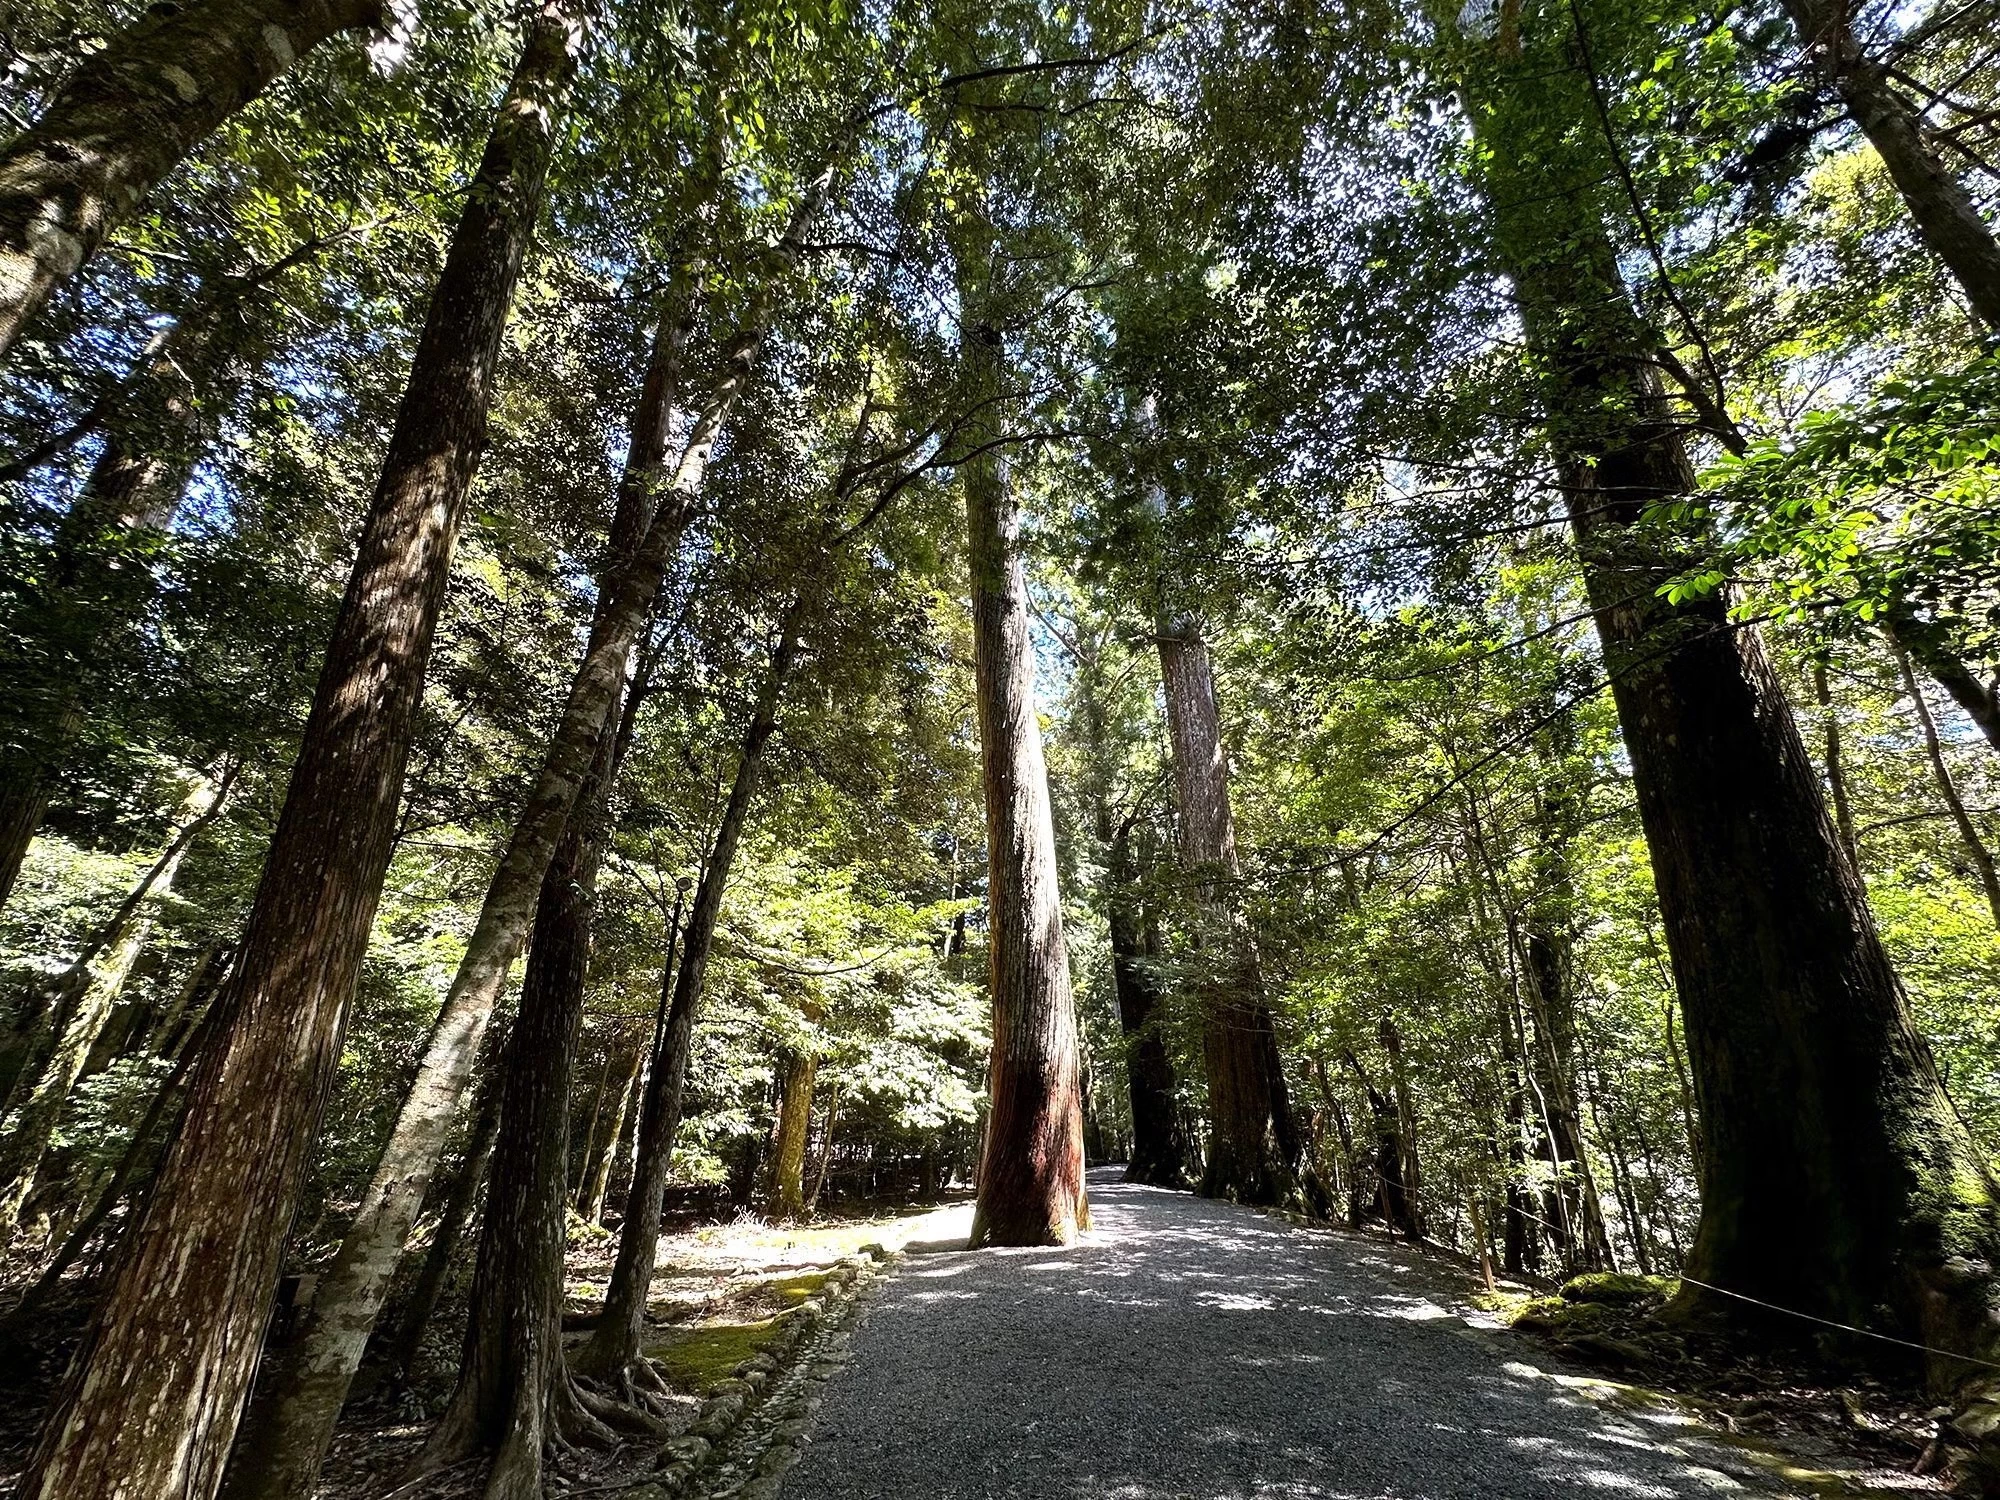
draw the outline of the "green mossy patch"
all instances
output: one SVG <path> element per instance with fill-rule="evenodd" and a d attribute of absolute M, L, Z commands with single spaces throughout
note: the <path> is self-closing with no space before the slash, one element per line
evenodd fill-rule
<path fill-rule="evenodd" d="M 1673 1279 L 1616 1272 L 1582 1274 L 1564 1283 L 1560 1289 L 1560 1299 L 1571 1304 L 1590 1305 L 1634 1306 L 1651 1302 L 1666 1303 L 1678 1292 L 1679 1282 Z"/>
<path fill-rule="evenodd" d="M 743 1361 L 765 1350 L 779 1331 L 783 1315 L 754 1321 L 704 1324 L 670 1331 L 661 1341 L 645 1348 L 644 1353 L 659 1364 L 661 1373 L 675 1389 L 700 1395 L 717 1381 L 730 1377 Z"/>

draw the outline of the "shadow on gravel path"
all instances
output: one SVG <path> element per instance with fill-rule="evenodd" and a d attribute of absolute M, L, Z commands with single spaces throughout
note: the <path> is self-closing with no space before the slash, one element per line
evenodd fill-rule
<path fill-rule="evenodd" d="M 965 1253 L 936 1238 L 917 1245 L 853 1337 L 853 1364 L 829 1385 L 810 1447 L 781 1490 L 785 1500 L 985 1500 L 990 1497 L 1132 1500 L 1511 1500 L 1515 1497 L 1709 1497 L 1846 1494 L 1709 1432 L 1670 1406 L 1616 1399 L 1617 1387 L 1536 1367 L 1523 1340 L 1469 1327 L 1434 1294 L 1439 1268 L 1362 1238 L 1299 1229 L 1234 1206 L 1121 1182 L 1110 1168 L 1091 1174 L 1094 1232 L 1072 1248 Z"/>

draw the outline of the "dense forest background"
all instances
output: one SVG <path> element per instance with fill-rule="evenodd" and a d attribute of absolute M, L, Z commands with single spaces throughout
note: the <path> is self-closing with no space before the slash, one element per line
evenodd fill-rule
<path fill-rule="evenodd" d="M 1137 1176 L 1266 1201 L 1467 1251 L 1514 1275 L 1690 1275 L 1962 1353 L 1992 1348 L 1991 1321 L 1912 1313 L 1900 1286 L 1941 1266 L 1981 1264 L 2000 1144 L 2000 11 L 1986 1 L 388 5 L 201 0 L 142 11 L 92 0 L 21 0 L 0 23 L 7 372 L 0 386 L 0 1227 L 15 1328 L 98 1309 L 80 1360 L 158 1357 L 210 1391 L 167 1422 L 172 1437 L 53 1422 L 23 1494 L 111 1493 L 117 1473 L 176 1475 L 174 1493 L 213 1493 L 279 1277 L 317 1277 L 311 1360 L 266 1360 L 231 1494 L 303 1494 L 386 1301 L 405 1358 L 439 1300 L 483 1329 L 439 1452 L 503 1447 L 495 1493 L 532 1493 L 544 1428 L 569 1435 L 644 1410 L 638 1346 L 601 1333 L 575 1380 L 525 1330 L 561 1312 L 561 1239 L 622 1233 L 649 1267 L 661 1218 L 933 1197 L 974 1181 L 993 1109 L 1060 1121 L 1073 1086 L 1083 1150 Z M 1868 1152 L 1818 1122 L 1864 1114 L 1906 1152 L 1861 1216 L 1923 1223 L 1902 1246 L 1757 1271 L 1758 1197 L 1779 1180 L 1819 1184 Z M 1874 1037 L 1821 1077 L 1710 1017 L 1764 1003 L 1833 922 L 1859 954 L 1800 986 L 1790 1033 L 1848 1048 L 1839 1006 L 1862 993 Z M 189 1266 L 229 1265 L 199 1334 L 168 1332 Z M 1062 1236 L 1080 1219 L 1055 1188 L 1034 1231 L 983 1196 L 984 1234 Z M 1022 1104 L 1002 1058 L 1037 1057 L 1055 1101 Z M 534 1409 L 531 1437 L 502 1439 L 496 1413 Z M 191 1174 L 155 1200 L 170 1142 Z"/>

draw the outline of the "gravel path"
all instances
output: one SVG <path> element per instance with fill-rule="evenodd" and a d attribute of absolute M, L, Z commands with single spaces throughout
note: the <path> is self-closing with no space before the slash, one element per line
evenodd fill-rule
<path fill-rule="evenodd" d="M 983 1500 L 1000 1497 L 1129 1500 L 1514 1500 L 1518 1497 L 1692 1497 L 1826 1494 L 1773 1479 L 1737 1446 L 1713 1440 L 1672 1412 L 1589 1398 L 1590 1383 L 1526 1363 L 1541 1356 L 1524 1338 L 1472 1328 L 1426 1291 L 1443 1279 L 1435 1266 L 1365 1240 L 1296 1228 L 1237 1207 L 1119 1182 L 1114 1169 L 1091 1174 L 1094 1233 L 1070 1249 L 971 1253 L 918 1245 L 852 1337 L 852 1364 L 829 1384 L 811 1444 L 782 1487 L 783 1500 Z"/>

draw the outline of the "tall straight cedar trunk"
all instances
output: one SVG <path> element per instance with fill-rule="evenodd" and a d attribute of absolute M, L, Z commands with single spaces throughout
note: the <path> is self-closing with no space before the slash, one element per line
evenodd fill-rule
<path fill-rule="evenodd" d="M 232 1025 L 202 1061 L 181 1133 L 19 1489 L 34 1500 L 86 1500 L 136 1494 L 202 1499 L 215 1492 L 249 1386 L 300 1182 L 340 1049 L 343 1021 L 390 857 L 406 759 L 459 521 L 484 439 L 493 375 L 516 281 L 539 210 L 556 125 L 582 33 L 573 13 L 551 0 L 530 23 L 525 50 L 470 191 L 423 332 L 231 983 Z"/>
<path fill-rule="evenodd" d="M 1946 265 L 1964 289 L 1976 315 L 1990 327 L 2000 331 L 2000 245 L 1965 187 L 1926 142 L 1920 117 L 1893 84 L 1888 66 L 1868 53 L 1852 29 L 1853 10 L 1846 0 L 1783 0 L 1803 44 L 1813 56 L 1876 151 L 1905 202 L 1922 240 Z"/>
<path fill-rule="evenodd" d="M 1130 829 L 1115 831 L 1108 842 L 1105 872 L 1108 923 L 1114 986 L 1123 1038 L 1133 1135 L 1126 1180 L 1176 1188 L 1187 1186 L 1187 1143 L 1182 1135 L 1173 1065 L 1164 1040 L 1164 995 L 1147 962 L 1151 956 L 1137 886 Z"/>
<path fill-rule="evenodd" d="M 622 1390 L 645 1378 L 640 1363 L 640 1342 L 653 1272 L 673 1143 L 680 1119 L 694 1022 L 726 890 L 762 773 L 764 753 L 777 726 L 782 696 L 796 659 L 801 607 L 796 601 L 788 610 L 740 748 L 735 775 L 687 919 L 678 971 L 641 1107 L 631 1183 L 603 1313 L 591 1340 L 576 1354 L 577 1371 L 620 1383 Z"/>
<path fill-rule="evenodd" d="M 630 654 L 699 487 L 678 473 L 662 504 L 652 503 L 674 423 L 680 353 L 688 328 L 684 303 L 660 319 L 632 426 L 627 461 L 617 495 L 590 639 L 545 761 L 489 885 L 471 940 L 431 1031 L 418 1071 L 339 1251 L 324 1276 L 307 1321 L 255 1410 L 229 1467 L 228 1500 L 303 1500 L 312 1490 L 346 1398 L 441 1154 L 457 1123 L 481 1044 L 586 777 L 577 771 L 608 746 Z"/>
<path fill-rule="evenodd" d="M 1995 1185 L 1945 1092 L 1876 932 L 1858 877 L 1828 817 L 1816 774 L 1756 631 L 1730 620 L 1727 596 L 1671 602 L 1665 589 L 1707 541 L 1639 526 L 1648 506 L 1690 495 L 1694 477 L 1605 230 L 1605 163 L 1577 146 L 1592 106 L 1559 46 L 1567 28 L 1521 28 L 1539 42 L 1532 55 L 1476 48 L 1466 95 L 1486 151 L 1483 183 L 1545 393 L 1547 419 L 1628 752 L 1681 1005 L 1700 1116 L 1702 1213 L 1682 1292 L 1689 1306 L 1740 1316 L 1742 1306 L 1705 1289 L 1704 1283 L 1811 1315 L 1875 1328 L 1988 1359 L 2000 1348 L 1989 1300 L 2000 1244 Z M 1978 1394 L 1960 1425 L 1983 1438 L 2000 1422 L 2000 1408 Z M 1966 1376 L 1966 1366 L 1934 1355 L 1931 1373 L 1943 1385 Z"/>
<path fill-rule="evenodd" d="M 1179 1117 L 1175 1076 L 1163 1033 L 1165 996 L 1147 963 L 1149 928 L 1141 884 L 1148 862 L 1135 856 L 1135 837 L 1145 805 L 1143 801 L 1120 821 L 1113 807 L 1116 755 L 1107 719 L 1105 670 L 1101 650 L 1093 644 L 1077 651 L 1077 690 L 1087 758 L 1088 795 L 1103 869 L 1100 900 L 1106 914 L 1133 1135 L 1125 1179 L 1176 1188 L 1186 1186 L 1188 1152 Z"/>
<path fill-rule="evenodd" d="M 307 1375 L 274 1403 L 272 1421 L 241 1461 L 244 1477 L 231 1479 L 231 1500 L 294 1500 L 309 1493 L 347 1388 L 457 1112 L 477 1048 L 505 978 L 526 939 L 541 886 L 601 740 L 610 735 L 635 645 L 699 496 L 715 442 L 754 370 L 781 275 L 797 263 L 806 229 L 823 201 L 834 168 L 830 164 L 805 192 L 780 241 L 770 252 L 745 326 L 730 344 L 672 475 L 661 484 L 670 380 L 662 374 L 658 396 L 641 395 L 641 411 L 657 413 L 658 426 L 643 437 L 637 424 L 617 510 L 628 512 L 627 493 L 643 504 L 661 490 L 634 550 L 611 573 L 600 597 L 588 643 L 541 768 L 492 878 L 468 946 L 432 1031 L 418 1074 L 319 1300 L 300 1365 Z"/>
<path fill-rule="evenodd" d="M 1241 873 L 1229 793 L 1229 770 L 1212 667 L 1206 645 L 1192 620 L 1163 623 L 1158 639 L 1184 864 L 1198 883 L 1200 899 L 1224 945 L 1215 977 L 1203 987 L 1202 1039 L 1209 1098 L 1209 1139 L 1201 1193 L 1259 1205 L 1281 1202 L 1294 1193 L 1297 1144 L 1272 1018 L 1264 1000 L 1255 937 L 1237 905 L 1233 887 Z"/>
<path fill-rule="evenodd" d="M 970 1245 L 1062 1245 L 1090 1226 L 1085 1190 L 1079 1050 L 1065 941 L 1047 774 L 1034 699 L 1033 662 L 1026 583 L 1019 549 L 1020 513 L 1004 450 L 996 446 L 964 466 L 976 679 L 988 843 L 989 979 L 993 1019 L 989 1110 Z M 1000 389 L 1004 354 L 998 329 L 969 317 L 962 354 L 975 391 L 985 395 Z M 990 416 L 967 439 L 975 447 L 1000 437 Z"/>
<path fill-rule="evenodd" d="M 426 1469 L 450 1465 L 473 1455 L 492 1454 L 493 1464 L 484 1492 L 489 1500 L 541 1500 L 544 1447 L 596 1429 L 569 1377 L 561 1341 L 571 1091 L 591 946 L 591 913 L 602 843 L 598 830 L 613 769 L 613 740 L 603 736 L 578 811 L 548 867 L 537 908 L 520 1007 L 504 1064 L 500 1121 L 481 1232 L 472 1311 L 457 1387 L 419 1465 Z"/>
<path fill-rule="evenodd" d="M 0 356 L 4 356 L 52 293 L 92 255 L 110 232 L 131 218 L 155 187 L 191 150 L 311 50 L 339 32 L 380 25 L 387 15 L 383 0 L 196 0 L 181 6 L 157 5 L 78 68 L 36 124 L 14 138 L 0 155 Z"/>

